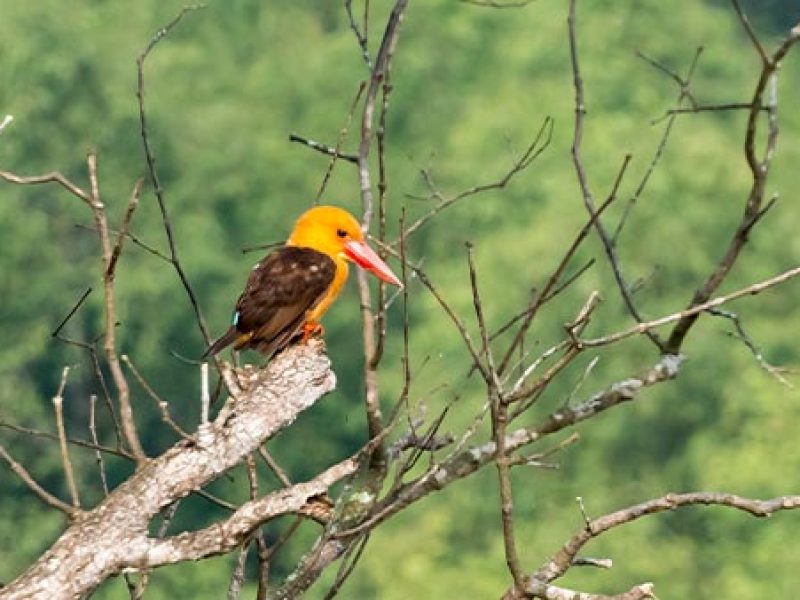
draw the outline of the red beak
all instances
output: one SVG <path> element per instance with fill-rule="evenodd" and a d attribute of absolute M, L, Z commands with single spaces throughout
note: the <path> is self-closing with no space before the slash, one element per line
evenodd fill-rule
<path fill-rule="evenodd" d="M 360 267 L 372 273 L 383 281 L 402 287 L 402 283 L 381 258 L 365 242 L 352 240 L 345 243 L 345 255 Z"/>

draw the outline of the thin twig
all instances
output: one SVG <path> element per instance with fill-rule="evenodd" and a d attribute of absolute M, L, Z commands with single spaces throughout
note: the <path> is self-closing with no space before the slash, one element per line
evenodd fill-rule
<path fill-rule="evenodd" d="M 524 372 L 514 390 L 507 395 L 507 402 L 512 403 L 522 401 L 512 414 L 512 421 L 538 400 L 557 375 L 570 364 L 585 349 L 578 336 L 588 326 L 591 316 L 600 302 L 600 295 L 596 290 L 591 293 L 573 321 L 564 327 L 567 338 L 561 347 L 566 348 L 563 354 L 538 380 L 523 388 L 520 382 L 524 382 L 529 372 L 529 368 Z"/>
<path fill-rule="evenodd" d="M 177 434 L 186 441 L 195 442 L 194 438 L 176 423 L 170 413 L 168 402 L 162 399 L 153 389 L 138 370 L 129 357 L 124 354 L 120 357 L 134 376 L 134 377 L 150 398 L 155 402 L 161 413 L 163 421 Z"/>
<path fill-rule="evenodd" d="M 322 180 L 318 191 L 315 197 L 315 204 L 318 204 L 326 188 L 331 176 L 337 160 L 340 157 L 345 158 L 341 153 L 341 149 L 350 126 L 354 114 L 361 96 L 366 88 L 366 81 L 361 81 L 351 105 L 344 123 L 337 138 L 337 142 L 332 154 L 327 168 Z M 350 155 L 351 161 L 357 164 L 359 158 L 355 155 Z"/>
<path fill-rule="evenodd" d="M 388 69 L 382 85 L 382 95 L 381 110 L 376 133 L 378 166 L 378 239 L 383 244 L 379 248 L 379 255 L 382 259 L 386 258 L 387 252 L 381 247 L 385 244 L 386 232 L 386 214 L 387 184 L 385 149 L 386 125 L 386 118 L 388 111 L 389 99 L 392 89 L 390 82 L 390 73 Z M 377 332 L 377 340 L 374 351 L 370 359 L 370 368 L 377 369 L 383 355 L 385 340 L 387 332 L 387 319 L 386 312 L 389 304 L 385 301 L 386 285 L 379 285 L 376 303 L 378 308 L 375 320 L 375 328 Z"/>
<path fill-rule="evenodd" d="M 332 147 L 325 144 L 299 135 L 291 132 L 289 136 L 289 141 L 302 144 L 314 150 L 323 154 L 344 160 L 348 162 L 356 164 L 358 163 L 358 158 L 356 154 L 342 153 L 338 147 Z"/>
<path fill-rule="evenodd" d="M 72 463 L 69 453 L 63 415 L 63 395 L 70 368 L 68 366 L 63 369 L 60 383 L 57 392 L 52 401 L 54 407 L 56 424 L 60 445 L 60 451 L 62 460 L 62 464 L 65 474 L 72 504 L 77 509 L 81 508 L 80 498 Z"/>
<path fill-rule="evenodd" d="M 96 444 L 85 440 L 73 438 L 67 438 L 67 442 L 74 445 L 93 450 L 96 450 L 131 460 L 133 459 L 132 454 L 124 449 L 120 448 L 114 448 L 107 446 Z M 58 435 L 52 433 L 22 426 L 0 420 L 0 428 L 6 428 L 25 435 L 47 439 L 53 441 L 59 441 Z"/>
<path fill-rule="evenodd" d="M 67 314 L 52 332 L 51 337 L 63 339 L 59 337 L 61 331 L 78 310 L 85 301 L 92 291 L 92 287 L 88 287 L 74 304 Z"/>
<path fill-rule="evenodd" d="M 741 7 L 739 0 L 732 0 L 732 4 L 743 27 L 747 35 L 760 57 L 763 65 L 765 67 L 769 64 L 770 58 L 757 37 L 748 18 Z"/>
<path fill-rule="evenodd" d="M 259 527 L 252 535 L 252 539 L 255 544 L 259 566 L 259 579 L 257 595 L 257 600 L 265 599 L 267 594 L 270 565 L 270 556 L 263 533 Z M 254 456 L 252 453 L 245 456 L 245 465 L 248 478 L 249 494 L 250 500 L 256 500 L 259 495 L 259 488 L 257 468 Z M 242 547 L 242 554 L 245 554 L 246 544 Z M 244 579 L 244 573 L 242 573 L 242 582 Z M 240 560 L 244 560 L 240 555 Z"/>
<path fill-rule="evenodd" d="M 229 584 L 226 596 L 227 600 L 238 600 L 241 594 L 243 584 L 245 580 L 245 570 L 249 548 L 249 543 L 244 543 L 240 549 L 234 569 Z"/>
<path fill-rule="evenodd" d="M 585 207 L 591 216 L 595 211 L 595 203 L 582 158 L 582 145 L 586 108 L 583 81 L 580 69 L 576 29 L 576 8 L 577 0 L 570 0 L 568 19 L 568 34 L 575 99 L 575 109 L 574 132 L 571 152 L 575 171 L 582 194 Z M 601 220 L 594 220 L 594 226 L 602 243 L 623 301 L 628 311 L 637 322 L 644 321 L 633 301 L 629 287 L 625 280 L 617 251 Z M 632 156 L 626 155 L 610 195 L 615 196 L 630 160 Z M 663 343 L 653 331 L 646 334 L 659 350 L 663 350 Z"/>
<path fill-rule="evenodd" d="M 764 215 L 766 211 L 763 205 L 770 167 L 778 137 L 777 114 L 777 87 L 776 74 L 780 63 L 800 38 L 800 27 L 795 27 L 771 55 L 767 56 L 755 37 L 737 2 L 733 0 L 741 21 L 762 60 L 762 68 L 754 90 L 747 122 L 744 144 L 744 154 L 751 172 L 752 184 L 746 199 L 741 219 L 723 255 L 703 284 L 695 292 L 690 302 L 690 307 L 706 304 L 708 300 L 724 281 L 736 262 L 748 240 L 751 231 Z M 670 333 L 666 346 L 666 352 L 677 354 L 691 328 L 697 320 L 699 312 L 694 311 L 688 313 L 677 322 Z M 761 157 L 758 156 L 757 143 L 758 126 L 761 112 L 766 105 L 768 114 L 766 139 Z"/>
<path fill-rule="evenodd" d="M 2 444 L 0 444 L 0 456 L 9 466 L 16 475 L 46 504 L 67 514 L 70 518 L 74 518 L 80 513 L 79 509 L 61 500 L 48 492 L 37 483 L 26 469 L 10 455 Z"/>
<path fill-rule="evenodd" d="M 595 222 L 616 199 L 616 195 L 610 195 L 597 210 L 592 213 L 589 219 L 579 231 L 544 285 L 535 295 L 526 309 L 524 318 L 498 367 L 499 374 L 505 372 L 514 353 L 523 341 L 539 310 L 549 298 L 553 297 L 552 292 L 557 286 L 568 264 L 593 227 Z"/>
<path fill-rule="evenodd" d="M 689 308 L 654 320 L 642 323 L 628 329 L 604 336 L 592 339 L 586 339 L 579 341 L 583 347 L 593 347 L 611 344 L 631 336 L 636 335 L 663 325 L 675 322 L 683 322 L 687 319 L 736 299 L 750 295 L 756 295 L 800 275 L 800 265 L 773 277 L 751 285 L 723 296 L 716 297 L 700 304 L 693 305 Z"/>
<path fill-rule="evenodd" d="M 430 179 L 430 174 L 426 171 L 422 172 L 433 191 L 431 195 L 438 200 L 435 206 L 408 226 L 406 235 L 410 236 L 430 220 L 444 210 L 462 200 L 492 190 L 503 189 L 519 174 L 525 170 L 546 150 L 552 139 L 554 120 L 548 115 L 543 121 L 538 131 L 527 148 L 506 173 L 498 180 L 484 184 L 476 185 L 449 198 L 444 197 L 434 187 Z M 397 240 L 390 245 L 397 246 Z"/>
<path fill-rule="evenodd" d="M 521 8 L 531 4 L 534 0 L 513 0 L 502 2 L 495 0 L 459 0 L 460 2 L 480 7 L 490 8 L 505 9 Z"/>
<path fill-rule="evenodd" d="M 361 51 L 362 57 L 368 69 L 372 70 L 373 66 L 370 58 L 368 44 L 367 13 L 369 4 L 369 0 L 365 0 L 365 8 L 364 29 L 363 33 L 356 22 L 352 9 L 352 0 L 344 0 L 344 4 L 350 27 L 356 38 Z"/>
<path fill-rule="evenodd" d="M 640 198 L 662 158 L 676 122 L 678 112 L 669 112 L 665 116 L 668 120 L 652 158 L 635 191 L 629 199 L 612 237 L 612 243 L 616 246 L 619 237 L 630 214 Z M 695 108 L 694 101 L 689 91 L 690 84 L 704 48 L 700 45 L 696 50 L 685 77 L 681 77 L 676 73 L 640 52 L 636 52 L 639 57 L 674 79 L 679 84 L 679 92 L 675 105 L 679 109 L 684 99 L 689 99 Z"/>
<path fill-rule="evenodd" d="M 710 314 L 728 319 L 734 324 L 735 329 L 735 333 L 731 332 L 730 335 L 734 336 L 742 342 L 751 352 L 761 368 L 774 377 L 783 385 L 789 389 L 796 387 L 781 374 L 787 370 L 770 364 L 765 358 L 762 351 L 745 330 L 740 318 L 736 313 L 716 308 L 707 310 Z"/>
<path fill-rule="evenodd" d="M 266 448 L 262 446 L 258 450 L 259 455 L 268 467 L 278 479 L 285 489 L 289 487 L 293 484 L 285 471 Z"/>
<path fill-rule="evenodd" d="M 124 237 L 128 238 L 132 243 L 143 250 L 167 263 L 171 264 L 171 260 L 170 257 L 146 242 L 131 232 L 129 231 L 125 233 Z M 95 227 L 82 224 L 77 224 L 73 225 L 78 229 L 95 232 L 97 231 Z M 116 235 L 121 234 L 120 230 L 109 227 L 109 232 Z"/>
<path fill-rule="evenodd" d="M 65 343 L 76 346 L 88 352 L 94 375 L 103 393 L 103 398 L 112 421 L 116 438 L 117 447 L 121 449 L 122 441 L 122 435 L 119 420 L 116 413 L 97 354 L 97 339 L 87 342 L 71 339 L 64 336 L 61 332 L 66 325 L 77 312 L 91 292 L 93 288 L 88 288 L 73 306 L 65 317 L 51 334 L 51 336 Z"/>
<path fill-rule="evenodd" d="M 88 204 L 91 203 L 90 196 L 87 192 L 72 182 L 59 172 L 53 171 L 42 175 L 34 176 L 20 176 L 10 172 L 0 171 L 0 178 L 8 182 L 23 185 L 34 185 L 53 182 L 57 183 Z"/>
<path fill-rule="evenodd" d="M 490 376 L 487 386 L 487 394 L 489 399 L 492 429 L 492 436 L 498 449 L 495 464 L 498 475 L 500 502 L 500 511 L 506 564 L 514 580 L 518 585 L 522 581 L 523 573 L 516 546 L 513 515 L 513 498 L 510 471 L 509 458 L 506 452 L 505 443 L 508 420 L 508 405 L 505 400 L 489 341 L 488 330 L 484 318 L 481 298 L 477 282 L 477 276 L 471 244 L 467 244 L 467 256 L 473 304 L 479 331 L 486 356 L 486 369 Z"/>
<path fill-rule="evenodd" d="M 185 7 L 168 23 L 157 31 L 145 48 L 137 58 L 137 96 L 139 111 L 140 129 L 145 157 L 148 166 L 148 170 L 160 211 L 169 249 L 170 261 L 180 280 L 192 306 L 198 326 L 206 344 L 210 344 L 211 340 L 205 321 L 194 291 L 180 262 L 172 226 L 168 212 L 163 187 L 160 180 L 156 166 L 156 160 L 150 141 L 144 98 L 145 94 L 144 67 L 147 58 L 156 45 L 170 33 L 188 13 L 205 8 L 206 4 L 196 4 Z"/>
<path fill-rule="evenodd" d="M 117 239 L 112 251 L 112 253 L 107 265 L 106 270 L 107 275 L 113 277 L 117 262 L 122 250 L 124 240 L 129 234 L 130 223 L 134 213 L 139 203 L 143 179 L 139 178 L 135 182 L 120 229 L 117 233 Z"/>
<path fill-rule="evenodd" d="M 422 269 L 409 263 L 409 267 L 413 270 L 419 280 L 431 293 L 445 312 L 460 334 L 465 346 L 469 352 L 475 366 L 482 376 L 485 382 L 489 385 L 492 380 L 492 377 L 481 360 L 479 351 L 462 321 L 458 315 L 441 294 L 437 288 Z"/>
<path fill-rule="evenodd" d="M 350 545 L 342 558 L 340 566 L 333 584 L 322 600 L 332 600 L 339 592 L 346 581 L 354 571 L 358 563 L 362 556 L 370 537 L 369 533 L 361 536 L 358 541 Z"/>
<path fill-rule="evenodd" d="M 206 425 L 209 420 L 210 401 L 208 363 L 204 361 L 201 365 L 201 420 L 200 418 L 201 425 Z"/>
<path fill-rule="evenodd" d="M 751 104 L 746 102 L 735 102 L 733 103 L 709 104 L 686 107 L 681 107 L 669 109 L 660 117 L 650 122 L 654 125 L 659 123 L 663 120 L 674 115 L 687 114 L 696 114 L 708 112 L 720 112 L 740 110 L 751 110 Z M 761 109 L 766 112 L 766 107 Z"/>
<path fill-rule="evenodd" d="M 96 422 L 95 418 L 96 410 L 95 411 L 97 396 L 93 393 L 90 397 L 89 429 L 91 441 L 96 445 L 99 445 L 96 427 Z M 104 461 L 102 454 L 99 450 L 95 450 L 95 457 L 97 464 L 103 491 L 105 496 L 108 496 L 109 490 Z"/>

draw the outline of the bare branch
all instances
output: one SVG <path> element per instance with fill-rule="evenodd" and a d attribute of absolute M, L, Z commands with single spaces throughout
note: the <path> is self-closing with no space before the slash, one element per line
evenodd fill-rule
<path fill-rule="evenodd" d="M 800 275 L 800 266 L 788 270 L 776 276 L 751 285 L 726 295 L 717 297 L 705 302 L 691 306 L 691 308 L 647 322 L 639 324 L 626 330 L 598 338 L 583 340 L 579 343 L 584 347 L 589 347 L 606 345 L 634 335 L 639 334 L 663 325 L 675 322 L 685 322 L 690 318 L 694 318 L 702 312 L 715 308 L 733 300 L 750 295 L 756 295 Z"/>
<path fill-rule="evenodd" d="M 408 265 L 416 275 L 420 282 L 429 290 L 455 326 L 459 332 L 466 347 L 469 352 L 476 367 L 480 372 L 488 386 L 491 385 L 492 376 L 482 362 L 477 348 L 473 342 L 471 337 L 461 319 L 447 302 L 423 270 L 410 264 Z"/>
<path fill-rule="evenodd" d="M 354 154 L 342 153 L 338 147 L 331 147 L 327 145 L 291 132 L 289 136 L 289 141 L 302 144 L 316 151 L 326 155 L 341 159 L 354 164 L 358 164 L 358 157 Z"/>
<path fill-rule="evenodd" d="M 362 54 L 362 57 L 367 67 L 372 71 L 373 68 L 369 53 L 368 44 L 368 20 L 369 0 L 365 0 L 365 8 L 363 32 L 359 27 L 355 19 L 352 8 L 352 0 L 344 0 L 344 4 L 350 27 L 356 38 Z"/>
<path fill-rule="evenodd" d="M 339 132 L 336 145 L 331 155 L 331 159 L 326 170 L 315 198 L 315 203 L 319 203 L 329 181 L 338 158 L 344 158 L 355 164 L 359 163 L 356 155 L 346 155 L 341 154 L 341 149 L 350 127 L 351 122 L 359 101 L 366 87 L 366 82 L 361 80 L 343 125 Z"/>
<path fill-rule="evenodd" d="M 345 582 L 353 572 L 363 554 L 370 537 L 368 533 L 360 537 L 359 541 L 349 546 L 347 550 L 343 555 L 340 567 L 333 584 L 322 600 L 330 600 L 336 596 Z"/>
<path fill-rule="evenodd" d="M 501 374 L 506 371 L 512 356 L 523 340 L 539 310 L 547 300 L 554 296 L 553 292 L 572 258 L 593 227 L 595 222 L 614 201 L 617 196 L 609 196 L 603 204 L 595 211 L 591 215 L 588 221 L 575 236 L 572 242 L 553 271 L 542 289 L 534 296 L 525 312 L 524 318 L 498 367 Z"/>
<path fill-rule="evenodd" d="M 117 234 L 117 239 L 106 268 L 106 273 L 113 278 L 116 265 L 122 250 L 124 240 L 129 234 L 129 229 L 131 220 L 136 209 L 138 207 L 143 179 L 139 177 L 134 185 L 121 226 Z"/>
<path fill-rule="evenodd" d="M 595 203 L 582 158 L 582 150 L 583 130 L 586 111 L 583 82 L 579 64 L 576 29 L 576 8 L 577 0 L 569 0 L 568 33 L 575 97 L 575 119 L 572 149 L 573 163 L 586 208 L 590 215 L 595 214 Z M 600 218 L 594 220 L 594 226 L 602 243 L 623 301 L 628 311 L 635 320 L 641 323 L 643 319 L 633 301 L 629 287 L 624 278 L 616 249 Z M 614 197 L 632 156 L 626 155 L 609 197 Z M 661 351 L 663 344 L 655 333 L 648 331 L 647 335 Z"/>
<path fill-rule="evenodd" d="M 61 330 L 62 330 L 89 296 L 92 291 L 92 287 L 88 287 L 75 303 L 64 318 L 54 330 L 51 334 L 52 337 L 67 341 L 66 338 L 61 338 L 60 335 Z"/>
<path fill-rule="evenodd" d="M 156 404 L 162 416 L 162 420 L 178 435 L 183 439 L 189 441 L 194 442 L 194 438 L 178 425 L 172 417 L 169 408 L 169 404 L 159 396 L 147 382 L 127 355 L 124 354 L 120 357 L 134 376 L 134 377 L 147 394 Z"/>
<path fill-rule="evenodd" d="M 759 365 L 763 369 L 783 385 L 789 389 L 794 389 L 795 386 L 783 376 L 782 372 L 787 372 L 787 369 L 770 364 L 764 357 L 763 353 L 756 343 L 746 332 L 739 316 L 732 312 L 721 309 L 708 309 L 709 314 L 722 317 L 731 321 L 734 325 L 735 333 L 732 332 L 728 334 L 739 339 L 748 348 Z"/>
<path fill-rule="evenodd" d="M 293 484 L 290 479 L 282 467 L 277 462 L 265 447 L 261 446 L 258 450 L 259 455 L 267 466 L 275 475 L 284 487 L 289 487 Z"/>
<path fill-rule="evenodd" d="M 248 543 L 244 543 L 240 549 L 236 564 L 233 572 L 231 578 L 227 592 L 227 600 L 238 600 L 241 594 L 241 590 L 245 580 L 245 570 L 249 547 L 250 547 Z"/>
<path fill-rule="evenodd" d="M 137 58 L 137 95 L 139 111 L 140 129 L 144 151 L 150 177 L 159 207 L 170 253 L 170 262 L 175 270 L 182 284 L 194 311 L 197 323 L 206 344 L 210 344 L 211 340 L 205 321 L 194 291 L 180 262 L 172 226 L 167 209 L 164 189 L 161 183 L 156 166 L 156 159 L 150 142 L 144 98 L 145 92 L 144 69 L 145 62 L 150 53 L 162 39 L 166 37 L 180 22 L 187 13 L 206 8 L 206 4 L 197 4 L 184 7 L 173 20 L 158 30 L 143 51 Z"/>
<path fill-rule="evenodd" d="M 731 0 L 738 17 L 748 37 L 759 55 L 764 66 L 768 65 L 770 61 L 770 58 L 758 39 L 747 16 L 742 9 L 739 0 Z"/>
<path fill-rule="evenodd" d="M 55 412 L 55 416 L 59 440 L 62 463 L 71 497 L 72 504 L 77 510 L 81 507 L 80 498 L 72 464 L 69 454 L 63 415 L 63 394 L 70 369 L 68 366 L 63 369 L 60 383 L 56 394 L 52 400 Z"/>
<path fill-rule="evenodd" d="M 498 180 L 486 184 L 476 185 L 449 198 L 443 197 L 438 191 L 433 194 L 438 200 L 437 204 L 430 210 L 407 227 L 406 236 L 410 236 L 435 216 L 447 208 L 464 199 L 492 190 L 505 188 L 512 179 L 526 169 L 546 150 L 552 139 L 554 120 L 548 116 L 543 121 L 536 135 L 522 155 L 517 159 L 509 170 Z M 427 172 L 423 171 L 423 176 L 430 177 Z M 399 240 L 390 245 L 396 246 Z"/>
<path fill-rule="evenodd" d="M 369 168 L 370 151 L 373 133 L 373 119 L 378 89 L 388 76 L 399 36 L 400 28 L 408 0 L 396 0 L 388 19 L 386 27 L 370 78 L 364 103 L 361 122 L 361 133 L 358 156 L 359 186 L 363 209 L 362 226 L 364 233 L 368 233 L 374 209 L 372 186 Z M 370 438 L 376 438 L 382 430 L 382 419 L 378 391 L 377 366 L 372 364 L 376 349 L 375 315 L 373 311 L 369 284 L 366 273 L 359 269 L 357 278 L 361 308 L 363 341 L 365 362 L 364 366 L 365 408 Z M 380 467 L 385 461 L 384 447 L 376 447 L 372 459 L 374 467 Z"/>
<path fill-rule="evenodd" d="M 0 171 L 0 178 L 8 182 L 23 185 L 34 185 L 53 182 L 57 183 L 88 204 L 91 202 L 89 194 L 84 190 L 69 180 L 59 172 L 55 171 L 36 176 L 20 176 L 10 172 Z"/>
<path fill-rule="evenodd" d="M 37 483 L 26 469 L 10 455 L 2 444 L 0 444 L 0 456 L 9 466 L 16 475 L 45 503 L 51 507 L 61 511 L 68 515 L 72 519 L 76 518 L 81 511 L 75 507 L 61 500 L 48 492 Z"/>
<path fill-rule="evenodd" d="M 615 247 L 627 219 L 643 193 L 663 155 L 677 119 L 677 113 L 684 99 L 689 99 L 693 106 L 696 106 L 689 90 L 690 84 L 703 50 L 701 45 L 696 50 L 685 77 L 681 77 L 676 73 L 640 52 L 636 52 L 638 56 L 661 71 L 664 72 L 678 83 L 680 89 L 676 102 L 677 109 L 673 112 L 668 111 L 664 118 L 669 118 L 658 144 L 645 172 L 632 196 L 630 197 L 612 237 L 612 243 Z"/>
<path fill-rule="evenodd" d="M 504 9 L 513 8 L 521 8 L 531 4 L 534 0 L 513 0 L 502 2 L 495 0 L 460 0 L 460 2 L 471 5 L 480 7 Z"/>
<path fill-rule="evenodd" d="M 253 528 L 268 518 L 297 510 L 311 497 L 326 491 L 329 484 L 354 471 L 357 465 L 353 458 L 338 464 L 311 481 L 246 504 L 231 515 L 230 519 L 208 529 L 159 540 L 147 539 L 147 523 L 167 505 L 203 486 L 235 465 L 295 419 L 298 413 L 312 405 L 319 397 L 333 388 L 335 380 L 328 359 L 320 351 L 320 343 L 312 341 L 291 347 L 273 359 L 265 371 L 239 373 L 241 388 L 237 390 L 235 412 L 225 411 L 212 423 L 208 443 L 203 446 L 180 442 L 160 456 L 145 463 L 98 506 L 65 531 L 44 556 L 4 589 L 4 593 L 32 598 L 67 599 L 85 595 L 108 577 L 128 567 L 145 568 L 182 560 L 181 556 L 205 556 L 236 547 Z M 77 545 L 91 553 L 89 561 L 85 552 L 73 553 Z"/>
<path fill-rule="evenodd" d="M 505 444 L 508 421 L 508 407 L 494 362 L 487 329 L 484 318 L 481 298 L 477 283 L 477 276 L 471 244 L 467 244 L 467 256 L 474 309 L 478 326 L 486 356 L 486 369 L 490 376 L 487 384 L 492 426 L 492 434 L 497 450 L 497 457 L 495 463 L 498 475 L 500 499 L 500 510 L 506 563 L 514 581 L 518 584 L 522 581 L 523 573 L 516 546 L 513 516 L 513 498 L 510 474 L 509 458 L 506 452 Z"/>
<path fill-rule="evenodd" d="M 133 456 L 126 450 L 119 448 L 114 448 L 90 442 L 85 440 L 67 437 L 67 442 L 74 445 L 93 450 L 114 455 L 128 459 L 133 459 Z M 6 428 L 19 433 L 30 436 L 47 439 L 53 441 L 58 441 L 58 436 L 52 433 L 22 426 L 0 420 L 0 428 Z"/>
<path fill-rule="evenodd" d="M 672 379 L 676 376 L 683 358 L 666 354 L 654 366 L 639 374 L 615 383 L 576 406 L 564 407 L 532 426 L 519 428 L 506 436 L 505 443 L 506 452 L 510 454 L 555 433 L 594 417 L 598 414 L 625 402 L 634 401 L 644 389 Z M 431 493 L 442 489 L 455 481 L 468 476 L 497 459 L 497 446 L 493 440 L 484 444 L 453 453 L 446 459 L 432 466 L 423 474 L 412 481 L 403 484 L 374 506 L 370 515 L 357 526 L 337 533 L 337 537 L 346 537 L 371 529 L 400 511 Z M 460 442 L 455 448 L 461 449 Z"/>
<path fill-rule="evenodd" d="M 143 250 L 167 263 L 171 263 L 170 257 L 146 242 L 136 235 L 129 231 L 124 234 L 132 243 Z M 96 232 L 96 228 L 90 226 L 79 224 L 75 224 L 75 227 L 79 229 Z M 109 228 L 110 233 L 118 235 L 121 232 L 110 227 Z"/>
<path fill-rule="evenodd" d="M 87 155 L 87 167 L 90 183 L 90 204 L 100 241 L 104 268 L 103 274 L 105 321 L 104 347 L 106 359 L 118 392 L 118 397 L 122 427 L 126 441 L 138 464 L 147 460 L 138 435 L 130 401 L 129 388 L 118 359 L 116 348 L 116 334 L 117 318 L 116 314 L 113 270 L 110 269 L 113 253 L 105 208 L 100 196 L 99 185 L 97 174 L 97 159 L 93 151 Z"/>
<path fill-rule="evenodd" d="M 201 365 L 201 416 L 200 421 L 201 425 L 207 424 L 209 420 L 210 403 L 208 363 L 204 362 Z"/>
<path fill-rule="evenodd" d="M 94 444 L 99 445 L 96 428 L 95 410 L 96 406 L 97 396 L 93 394 L 90 397 L 89 430 L 91 439 Z M 100 477 L 102 488 L 105 496 L 107 496 L 109 492 L 105 466 L 102 454 L 99 450 L 95 450 L 95 457 Z"/>
<path fill-rule="evenodd" d="M 751 499 L 731 494 L 715 492 L 691 492 L 679 494 L 673 493 L 626 508 L 590 521 L 564 544 L 561 549 L 532 574 L 525 586 L 525 592 L 537 595 L 544 586 L 564 575 L 574 563 L 578 553 L 588 541 L 616 527 L 629 523 L 642 517 L 693 505 L 714 505 L 732 508 L 745 512 L 757 517 L 767 517 L 778 511 L 800 508 L 800 496 L 784 496 L 768 500 Z"/>

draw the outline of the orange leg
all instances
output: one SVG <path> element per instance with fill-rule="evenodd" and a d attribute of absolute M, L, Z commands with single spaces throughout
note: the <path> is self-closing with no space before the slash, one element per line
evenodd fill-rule
<path fill-rule="evenodd" d="M 312 337 L 322 337 L 324 334 L 324 327 L 320 323 L 313 321 L 308 321 L 303 325 L 302 334 L 302 341 L 303 343 L 307 341 Z"/>

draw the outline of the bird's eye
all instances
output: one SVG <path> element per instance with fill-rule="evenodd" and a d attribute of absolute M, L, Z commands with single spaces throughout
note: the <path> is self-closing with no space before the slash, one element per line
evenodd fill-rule
<path fill-rule="evenodd" d="M 343 238 L 347 237 L 347 233 L 345 230 L 341 229 L 337 229 L 337 235 L 339 238 Z"/>

